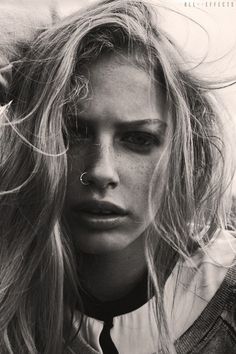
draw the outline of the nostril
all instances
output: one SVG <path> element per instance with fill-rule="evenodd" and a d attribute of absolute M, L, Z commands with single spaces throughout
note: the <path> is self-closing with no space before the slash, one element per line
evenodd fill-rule
<path fill-rule="evenodd" d="M 97 148 L 96 147 L 96 152 L 92 157 L 88 158 L 87 162 L 87 166 L 86 170 L 87 174 L 86 178 L 90 185 L 92 185 L 100 189 L 106 189 L 107 187 L 111 188 L 115 188 L 119 182 L 119 178 L 117 161 L 114 155 L 114 150 L 111 144 L 110 140 L 105 144 L 96 144 Z"/>
<path fill-rule="evenodd" d="M 118 173 L 114 170 L 110 169 L 109 170 L 93 168 L 94 169 L 87 169 L 87 174 L 82 177 L 83 180 L 91 186 L 93 186 L 99 188 L 99 189 L 114 188 L 118 185 L 119 181 Z"/>

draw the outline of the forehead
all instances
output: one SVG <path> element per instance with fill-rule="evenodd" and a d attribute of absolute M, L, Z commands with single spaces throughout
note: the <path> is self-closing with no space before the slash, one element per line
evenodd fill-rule
<path fill-rule="evenodd" d="M 114 55 L 104 56 L 100 58 L 83 70 L 82 75 L 85 76 L 88 83 L 88 92 L 86 98 L 78 99 L 78 107 L 80 115 L 87 116 L 88 119 L 93 117 L 115 117 L 121 120 L 146 119 L 158 118 L 156 116 L 163 116 L 165 108 L 165 95 L 162 89 L 151 74 L 136 65 L 132 59 L 121 55 Z"/>

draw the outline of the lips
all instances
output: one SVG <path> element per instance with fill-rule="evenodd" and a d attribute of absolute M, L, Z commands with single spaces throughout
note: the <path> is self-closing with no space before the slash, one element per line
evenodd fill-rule
<path fill-rule="evenodd" d="M 90 201 L 86 201 L 82 203 L 81 203 L 75 208 L 79 211 L 98 215 L 117 215 L 124 216 L 128 214 L 128 211 L 121 207 L 109 202 L 108 202 L 92 200 Z"/>
<path fill-rule="evenodd" d="M 90 200 L 79 204 L 73 208 L 73 212 L 74 212 L 78 221 L 83 226 L 91 229 L 102 230 L 110 229 L 118 226 L 122 224 L 129 213 L 126 209 L 112 203 L 104 201 Z"/>

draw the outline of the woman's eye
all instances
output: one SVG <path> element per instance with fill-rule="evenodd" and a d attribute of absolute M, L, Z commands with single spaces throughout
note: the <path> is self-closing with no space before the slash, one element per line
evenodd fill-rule
<path fill-rule="evenodd" d="M 67 127 L 67 131 L 69 143 L 70 145 L 79 144 L 83 143 L 91 139 L 92 134 L 88 127 L 85 125 L 76 125 L 72 126 L 72 125 Z"/>
<path fill-rule="evenodd" d="M 129 144 L 131 147 L 139 149 L 150 149 L 151 147 L 160 145 L 160 139 L 156 136 L 153 134 L 145 132 L 129 132 L 131 133 L 126 133 L 122 138 L 122 142 Z"/>

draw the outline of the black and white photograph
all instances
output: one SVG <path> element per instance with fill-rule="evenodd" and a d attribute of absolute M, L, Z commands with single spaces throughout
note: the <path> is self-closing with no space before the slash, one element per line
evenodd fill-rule
<path fill-rule="evenodd" d="M 236 32 L 236 1 L 178 0 L 0 0 L 0 354 L 236 354 Z"/>

